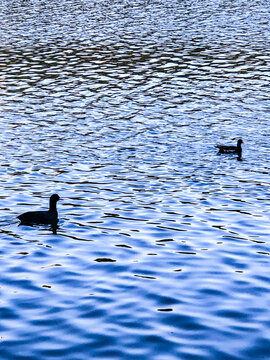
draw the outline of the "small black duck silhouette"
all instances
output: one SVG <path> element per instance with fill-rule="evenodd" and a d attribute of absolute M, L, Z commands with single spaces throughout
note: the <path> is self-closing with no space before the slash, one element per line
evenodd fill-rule
<path fill-rule="evenodd" d="M 241 144 L 242 146 L 243 140 L 241 139 L 239 139 L 236 146 L 219 145 L 215 146 L 219 149 L 219 154 L 238 154 L 238 158 L 241 158 L 242 153 L 242 149 Z"/>
<path fill-rule="evenodd" d="M 50 196 L 49 209 L 48 211 L 32 211 L 24 213 L 18 216 L 19 220 L 21 221 L 21 225 L 43 224 L 49 224 L 53 226 L 53 228 L 55 228 L 58 222 L 58 213 L 56 208 L 56 204 L 59 199 L 60 201 L 60 198 L 57 193 Z"/>

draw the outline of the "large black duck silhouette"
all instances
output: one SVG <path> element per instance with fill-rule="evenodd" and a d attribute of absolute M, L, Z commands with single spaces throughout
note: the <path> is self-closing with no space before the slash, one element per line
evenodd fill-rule
<path fill-rule="evenodd" d="M 49 206 L 49 210 L 45 211 L 32 211 L 26 212 L 18 216 L 21 225 L 27 225 L 42 224 L 51 225 L 53 230 L 53 233 L 56 233 L 57 225 L 58 221 L 58 214 L 56 206 L 57 202 L 61 199 L 60 198 L 58 194 L 54 194 L 50 196 Z"/>

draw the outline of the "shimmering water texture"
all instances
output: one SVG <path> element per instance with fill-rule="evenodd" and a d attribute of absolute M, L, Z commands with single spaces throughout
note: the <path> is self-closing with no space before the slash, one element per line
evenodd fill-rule
<path fill-rule="evenodd" d="M 269 1 L 248 1 L 102 0 L 1 0 L 0 75 L 1 79 L 0 114 L 1 120 L 0 179 L 1 185 L 0 222 L 1 241 L 0 310 L 0 360 L 38 360 L 43 359 L 84 360 L 88 359 L 177 360 L 253 360 L 270 358 L 269 185 Z M 58 204 L 60 221 L 57 235 L 46 225 L 20 226 L 16 217 L 23 212 L 48 209 L 49 195 L 57 193 L 63 198 Z M 215 147 L 218 143 L 235 145 L 238 138 L 244 139 L 243 161 L 237 161 L 237 155 L 218 155 Z"/>

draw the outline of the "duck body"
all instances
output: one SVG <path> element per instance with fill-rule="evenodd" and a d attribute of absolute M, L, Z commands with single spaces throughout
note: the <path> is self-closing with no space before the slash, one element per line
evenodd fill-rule
<path fill-rule="evenodd" d="M 18 216 L 18 218 L 21 222 L 22 225 L 43 224 L 48 224 L 56 226 L 58 222 L 58 213 L 56 208 L 56 204 L 57 202 L 60 198 L 57 194 L 53 194 L 50 198 L 50 203 L 49 210 L 47 211 L 32 211 L 24 213 Z"/>
<path fill-rule="evenodd" d="M 239 157 L 241 157 L 242 153 L 242 148 L 241 146 L 243 142 L 242 139 L 239 139 L 236 146 L 219 145 L 215 146 L 219 149 L 219 154 L 238 154 Z"/>
<path fill-rule="evenodd" d="M 58 221 L 58 215 L 57 211 L 30 211 L 32 212 L 27 212 L 20 215 L 18 217 L 21 222 L 21 224 L 56 224 Z"/>

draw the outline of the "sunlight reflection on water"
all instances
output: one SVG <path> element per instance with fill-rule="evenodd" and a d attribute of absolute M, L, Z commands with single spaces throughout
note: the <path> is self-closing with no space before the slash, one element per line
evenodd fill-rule
<path fill-rule="evenodd" d="M 268 315 L 270 287 L 267 267 L 270 253 L 268 242 L 269 206 L 269 156 L 268 133 L 269 121 L 268 72 L 269 50 L 268 5 L 261 1 L 249 3 L 240 0 L 233 3 L 206 1 L 194 4 L 187 1 L 105 1 L 3 1 L 1 17 L 2 44 L 0 49 L 1 87 L 0 111 L 2 135 L 0 180 L 2 185 L 0 230 L 1 236 L 1 322 L 0 327 L 1 359 L 89 359 L 236 359 L 247 360 L 269 356 Z M 18 226 L 17 214 L 34 209 L 46 209 L 51 193 L 59 193 L 62 199 L 58 206 L 60 218 L 58 234 L 53 235 L 47 226 Z M 243 161 L 238 162 L 235 155 L 218 156 L 215 147 L 218 142 L 235 144 L 239 137 L 244 139 Z"/>

